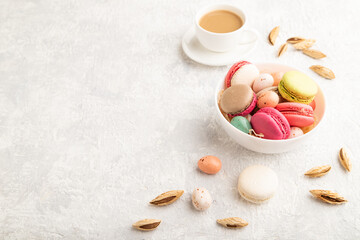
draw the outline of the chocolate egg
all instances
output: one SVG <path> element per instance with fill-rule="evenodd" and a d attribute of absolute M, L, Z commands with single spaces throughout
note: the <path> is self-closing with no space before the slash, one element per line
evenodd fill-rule
<path fill-rule="evenodd" d="M 278 86 L 278 85 L 282 78 L 284 74 L 284 72 L 276 72 L 271 74 L 273 78 L 274 82 L 273 81 L 273 86 Z"/>
<path fill-rule="evenodd" d="M 272 91 L 265 91 L 265 92 L 259 95 L 258 98 L 257 104 L 258 108 L 271 107 L 276 107 L 279 102 L 279 96 L 276 92 Z"/>
<path fill-rule="evenodd" d="M 249 134 L 250 129 L 252 129 L 251 125 L 248 119 L 244 117 L 240 116 L 237 116 L 233 118 L 230 123 L 235 127 L 243 132 L 247 134 Z"/>
<path fill-rule="evenodd" d="M 201 171 L 208 174 L 215 174 L 220 171 L 222 164 L 220 159 L 214 156 L 209 156 L 211 155 L 203 157 L 198 161 L 198 166 Z"/>
<path fill-rule="evenodd" d="M 265 73 L 263 73 L 259 75 L 260 76 L 256 78 L 253 84 L 253 87 L 252 87 L 255 93 L 256 93 L 268 87 L 271 87 L 273 85 L 274 81 L 273 77 L 269 74 Z"/>
<path fill-rule="evenodd" d="M 200 187 L 202 188 L 198 188 L 194 189 L 192 196 L 192 201 L 193 205 L 197 210 L 202 211 L 207 209 L 211 206 L 212 202 L 212 198 L 210 194 L 207 189 Z"/>
<path fill-rule="evenodd" d="M 293 138 L 298 137 L 304 134 L 303 130 L 301 128 L 297 127 L 291 127 L 290 130 L 290 134 L 288 138 L 289 139 Z"/>

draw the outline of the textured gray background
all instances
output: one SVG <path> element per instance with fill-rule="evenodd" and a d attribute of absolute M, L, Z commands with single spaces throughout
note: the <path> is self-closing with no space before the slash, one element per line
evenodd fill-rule
<path fill-rule="evenodd" d="M 249 16 L 249 24 L 260 31 L 261 38 L 257 49 L 245 59 L 256 62 L 272 62 L 287 63 L 302 70 L 314 78 L 327 94 L 327 115 L 315 138 L 297 150 L 285 154 L 265 155 L 248 151 L 231 141 L 216 123 L 213 102 L 214 88 L 219 79 L 223 78 L 228 67 L 209 67 L 198 64 L 187 58 L 181 50 L 181 38 L 193 22 L 194 13 L 208 0 L 195 1 L 85 0 L 81 1 L 69 0 L 49 1 L 1 0 L 0 8 L 0 239 L 266 239 L 360 239 L 360 173 L 359 155 L 360 113 L 357 105 L 360 101 L 359 60 L 360 52 L 359 1 L 299 1 L 230 1 L 243 7 Z M 237 177 L 242 169 L 256 162 L 269 166 L 278 173 L 281 185 L 277 194 L 269 203 L 261 205 L 250 204 L 241 199 L 236 190 Z M 277 49 L 284 40 L 295 35 L 318 39 L 316 46 L 329 56 L 325 59 L 317 61 L 291 49 L 279 59 L 275 57 Z M 313 199 L 307 191 L 315 187 L 338 191 L 350 201 L 340 206 L 327 205 Z M 198 186 L 205 186 L 215 201 L 207 212 L 194 211 L 190 199 L 191 191 Z M 198 172 L 196 165 L 198 159 L 208 153 L 222 158 L 223 168 L 215 177 Z M 185 189 L 185 195 L 173 205 L 161 208 L 149 206 L 147 202 L 160 193 L 171 189 Z M 217 225 L 215 219 L 238 215 L 249 222 L 249 226 L 240 230 L 227 230 Z M 156 231 L 145 233 L 131 229 L 131 223 L 143 218 L 159 218 L 164 221 Z M 337 152 L 344 144 L 353 151 L 353 172 L 347 174 L 338 163 Z M 319 179 L 308 179 L 303 176 L 305 170 L 320 164 L 330 164 L 334 167 L 328 175 Z M 337 78 L 331 81 L 320 78 L 307 68 L 318 63 L 331 67 Z M 276 25 L 281 25 L 281 32 L 275 48 L 267 44 L 267 34 Z"/>

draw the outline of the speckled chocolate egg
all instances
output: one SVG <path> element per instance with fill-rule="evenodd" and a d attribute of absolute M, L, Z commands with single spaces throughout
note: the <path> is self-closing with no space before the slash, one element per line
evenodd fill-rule
<path fill-rule="evenodd" d="M 256 93 L 262 90 L 263 89 L 270 87 L 273 85 L 274 81 L 273 77 L 269 74 L 267 73 L 263 73 L 259 75 L 260 76 L 256 78 L 253 84 L 253 87 L 252 87 L 255 93 Z"/>
<path fill-rule="evenodd" d="M 279 96 L 276 92 L 272 91 L 266 91 L 258 95 L 258 100 L 257 104 L 258 108 L 271 107 L 276 107 L 279 102 Z"/>
<path fill-rule="evenodd" d="M 276 72 L 271 74 L 273 78 L 274 82 L 273 81 L 273 86 L 278 86 L 278 85 L 282 78 L 284 74 L 284 72 Z"/>
<path fill-rule="evenodd" d="M 192 201 L 193 205 L 197 210 L 202 211 L 207 209 L 211 206 L 212 202 L 212 198 L 210 194 L 207 189 L 201 187 L 199 188 L 194 189 L 192 196 Z"/>
<path fill-rule="evenodd" d="M 298 127 L 291 127 L 290 130 L 290 134 L 288 138 L 289 139 L 298 137 L 304 135 L 304 133 L 302 129 Z"/>
<path fill-rule="evenodd" d="M 220 171 L 222 164 L 220 159 L 214 156 L 209 156 L 211 155 L 203 157 L 198 161 L 198 166 L 201 171 L 208 174 L 215 174 Z"/>

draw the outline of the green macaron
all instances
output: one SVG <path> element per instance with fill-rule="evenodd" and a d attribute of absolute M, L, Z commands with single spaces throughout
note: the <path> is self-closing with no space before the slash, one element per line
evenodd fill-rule
<path fill-rule="evenodd" d="M 231 124 L 238 129 L 247 134 L 249 134 L 249 132 L 252 127 L 249 121 L 244 117 L 240 116 L 236 116 L 231 120 Z"/>
<path fill-rule="evenodd" d="M 282 97 L 289 101 L 302 103 L 304 104 L 308 104 L 312 102 L 314 98 L 317 93 L 318 89 L 317 85 L 310 77 L 303 73 L 298 71 L 289 71 L 284 74 L 278 86 L 278 90 Z"/>

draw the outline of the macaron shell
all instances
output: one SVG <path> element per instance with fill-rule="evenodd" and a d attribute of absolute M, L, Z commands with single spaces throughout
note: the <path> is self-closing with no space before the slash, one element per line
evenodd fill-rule
<path fill-rule="evenodd" d="M 226 89 L 222 94 L 220 98 L 220 108 L 231 117 L 240 116 L 244 116 L 248 114 L 255 108 L 257 100 L 255 94 L 249 86 L 245 84 L 238 84 Z"/>
<path fill-rule="evenodd" d="M 283 113 L 283 114 L 289 122 L 290 126 L 299 127 L 304 127 L 312 125 L 314 123 L 314 119 L 313 117 L 309 117 L 295 114 L 296 113 Z"/>
<path fill-rule="evenodd" d="M 287 100 L 292 102 L 296 102 L 308 104 L 312 102 L 318 90 L 316 83 L 309 77 L 303 73 L 296 71 L 290 71 L 285 73 L 280 82 L 278 86 L 280 94 Z"/>
<path fill-rule="evenodd" d="M 288 121 L 290 125 L 290 126 L 301 127 L 305 127 L 313 124 L 314 123 L 313 110 L 311 106 L 304 104 L 292 102 L 287 102 L 285 103 L 281 103 L 276 106 L 276 109 L 280 111 L 285 117 Z"/>
<path fill-rule="evenodd" d="M 236 114 L 230 114 L 231 117 L 241 116 L 245 116 L 251 113 L 256 106 L 257 104 L 257 100 L 256 95 L 254 92 L 253 95 L 252 101 L 248 107 L 244 110 L 243 111 Z"/>
<path fill-rule="evenodd" d="M 289 123 L 285 117 L 277 110 L 269 107 L 266 107 L 261 109 L 254 114 L 251 119 L 251 125 L 257 134 L 263 133 L 265 139 L 279 140 L 283 139 L 287 139 L 290 133 L 290 127 Z"/>
<path fill-rule="evenodd" d="M 267 200 L 271 198 L 275 194 L 278 187 L 278 178 L 275 172 L 269 168 L 265 166 L 261 165 L 254 165 L 249 167 L 248 167 L 241 172 L 238 179 L 238 191 L 242 197 L 243 197 L 247 200 L 255 203 L 259 203 Z"/>

